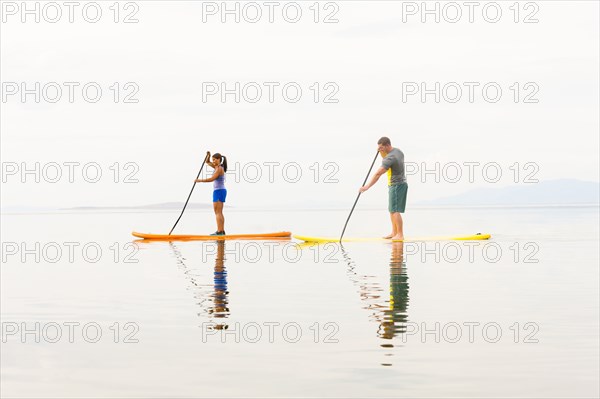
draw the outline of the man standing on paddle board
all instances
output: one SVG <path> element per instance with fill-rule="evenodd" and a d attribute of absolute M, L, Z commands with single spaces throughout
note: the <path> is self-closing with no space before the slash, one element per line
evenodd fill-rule
<path fill-rule="evenodd" d="M 207 179 L 197 179 L 196 182 L 213 182 L 213 208 L 215 213 L 217 226 L 217 231 L 211 235 L 219 236 L 222 235 L 226 235 L 224 228 L 224 222 L 223 207 L 226 199 L 227 191 L 225 188 L 225 174 L 227 170 L 227 161 L 226 157 L 216 152 L 212 157 L 212 162 L 209 161 L 210 157 L 210 151 L 206 157 L 205 162 L 215 170 L 212 176 Z"/>
<path fill-rule="evenodd" d="M 383 174 L 387 172 L 388 176 L 389 196 L 389 209 L 392 226 L 392 233 L 383 238 L 397 240 L 404 240 L 403 227 L 403 221 L 401 215 L 405 210 L 408 186 L 406 180 L 405 171 L 404 156 L 403 152 L 396 148 L 392 147 L 389 137 L 381 137 L 378 142 L 378 150 L 384 158 L 381 166 L 377 171 L 369 183 L 358 190 L 362 193 L 365 192 L 376 183 Z"/>

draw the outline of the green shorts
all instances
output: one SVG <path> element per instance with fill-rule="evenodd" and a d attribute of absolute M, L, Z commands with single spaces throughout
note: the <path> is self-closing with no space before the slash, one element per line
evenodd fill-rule
<path fill-rule="evenodd" d="M 407 195 L 408 186 L 406 182 L 404 183 L 396 184 L 389 186 L 389 212 L 392 213 L 397 213 L 395 212 L 403 213 L 405 212 Z"/>

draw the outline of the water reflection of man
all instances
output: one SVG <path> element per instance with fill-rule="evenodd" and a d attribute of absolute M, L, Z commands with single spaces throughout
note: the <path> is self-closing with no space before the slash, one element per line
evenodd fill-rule
<path fill-rule="evenodd" d="M 391 242 L 392 248 L 390 263 L 390 286 L 389 308 L 382 311 L 382 317 L 383 321 L 381 321 L 378 332 L 379 337 L 385 339 L 391 339 L 398 335 L 406 332 L 407 311 L 409 296 L 409 287 L 403 253 L 404 246 L 403 242 Z"/>

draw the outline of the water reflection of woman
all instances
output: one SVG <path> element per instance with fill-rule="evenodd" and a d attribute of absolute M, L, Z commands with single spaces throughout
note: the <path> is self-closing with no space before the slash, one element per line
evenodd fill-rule
<path fill-rule="evenodd" d="M 216 242 L 217 246 L 217 252 L 215 260 L 214 275 L 213 307 L 208 311 L 216 318 L 227 318 L 229 315 L 227 281 L 227 272 L 225 266 L 225 241 L 221 240 Z M 227 329 L 227 323 L 217 323 L 215 326 L 216 329 Z"/>

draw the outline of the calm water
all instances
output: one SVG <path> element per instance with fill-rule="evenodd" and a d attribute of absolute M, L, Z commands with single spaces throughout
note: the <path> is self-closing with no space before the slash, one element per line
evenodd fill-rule
<path fill-rule="evenodd" d="M 599 215 L 597 207 L 450 209 L 418 209 L 406 215 L 407 236 L 491 233 L 494 239 L 487 243 L 348 243 L 344 245 L 297 246 L 285 241 L 255 242 L 243 241 L 215 242 L 131 243 L 130 231 L 167 232 L 178 212 L 118 213 L 60 213 L 2 216 L 1 312 L 2 316 L 1 396 L 44 397 L 130 396 L 227 397 L 269 396 L 488 397 L 599 397 Z M 228 233 L 287 230 L 308 235 L 338 235 L 347 211 L 250 212 L 232 211 L 226 214 Z M 358 210 L 351 222 L 347 236 L 377 236 L 389 232 L 386 212 Z M 187 213 L 177 232 L 207 233 L 215 230 L 210 212 Z"/>

